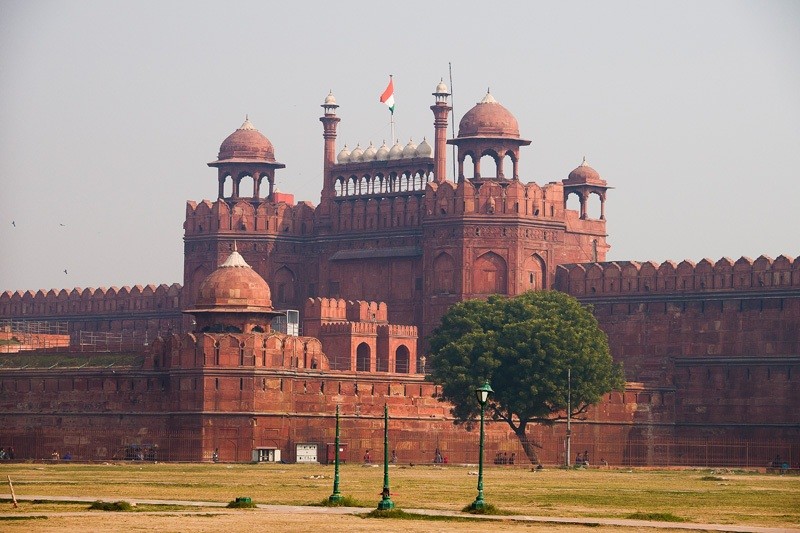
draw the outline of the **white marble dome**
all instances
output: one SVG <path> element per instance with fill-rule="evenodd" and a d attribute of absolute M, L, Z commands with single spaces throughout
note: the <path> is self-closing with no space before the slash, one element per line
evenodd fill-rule
<path fill-rule="evenodd" d="M 346 144 L 343 149 L 339 153 L 337 156 L 337 162 L 340 164 L 345 164 L 350 162 L 351 153 Z"/>
<path fill-rule="evenodd" d="M 427 141 L 425 137 L 423 140 L 417 147 L 416 157 L 431 157 L 432 153 L 432 148 Z"/>
<path fill-rule="evenodd" d="M 413 143 L 413 139 L 410 139 L 407 145 L 403 148 L 402 155 L 403 158 L 411 158 L 416 157 L 417 145 Z"/>
<path fill-rule="evenodd" d="M 385 161 L 389 159 L 389 148 L 384 140 L 382 146 L 377 149 L 375 159 L 379 161 Z"/>
<path fill-rule="evenodd" d="M 376 150 L 371 141 L 366 150 L 364 150 L 362 158 L 363 161 L 374 161 L 376 158 Z"/>
<path fill-rule="evenodd" d="M 403 156 L 403 149 L 402 144 L 401 146 L 398 140 L 392 147 L 389 152 L 389 159 L 392 160 L 401 159 Z"/>

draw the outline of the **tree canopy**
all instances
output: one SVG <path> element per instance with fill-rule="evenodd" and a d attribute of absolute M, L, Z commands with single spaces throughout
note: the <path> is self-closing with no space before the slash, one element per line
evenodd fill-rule
<path fill-rule="evenodd" d="M 530 461 L 537 464 L 536 443 L 526 434 L 527 424 L 551 424 L 565 418 L 568 401 L 568 373 L 571 369 L 571 403 L 573 416 L 580 415 L 611 390 L 621 390 L 624 385 L 622 366 L 612 361 L 607 338 L 589 309 L 567 294 L 555 291 L 531 291 L 515 297 L 494 295 L 485 300 L 470 300 L 459 303 L 450 308 L 430 338 L 429 379 L 442 387 L 441 399 L 453 404 L 452 412 L 458 423 L 470 422 L 481 412 L 474 391 L 488 379 L 494 391 L 486 407 L 487 413 L 492 419 L 506 421 L 518 437 Z"/>

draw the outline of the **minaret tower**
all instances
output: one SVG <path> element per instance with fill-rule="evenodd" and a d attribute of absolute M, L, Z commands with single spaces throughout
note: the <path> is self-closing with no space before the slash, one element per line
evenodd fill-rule
<path fill-rule="evenodd" d="M 331 90 L 321 106 L 324 110 L 324 116 L 319 119 L 323 124 L 324 150 L 324 159 L 323 163 L 324 175 L 324 181 L 322 193 L 322 199 L 333 198 L 334 194 L 334 185 L 329 172 L 335 163 L 335 155 L 337 131 L 337 126 L 341 119 L 336 116 L 336 109 L 339 107 Z"/>
<path fill-rule="evenodd" d="M 434 178 L 437 183 L 441 183 L 446 181 L 447 171 L 446 151 L 447 147 L 447 137 L 448 115 L 452 109 L 448 104 L 448 98 L 450 94 L 446 85 L 442 80 L 437 86 L 433 96 L 435 96 L 435 105 L 429 107 L 433 112 L 435 118 L 434 123 L 435 130 L 434 153 Z"/>

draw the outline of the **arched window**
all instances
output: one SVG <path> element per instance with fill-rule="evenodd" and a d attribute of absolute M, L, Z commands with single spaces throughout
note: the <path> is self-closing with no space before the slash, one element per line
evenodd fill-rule
<path fill-rule="evenodd" d="M 369 346 L 365 342 L 358 345 L 356 352 L 356 371 L 363 371 L 367 372 L 370 371 L 370 367 L 371 351 Z"/>
<path fill-rule="evenodd" d="M 395 355 L 395 371 L 398 373 L 409 373 L 409 368 L 410 354 L 409 349 L 404 345 L 402 345 L 397 348 Z"/>

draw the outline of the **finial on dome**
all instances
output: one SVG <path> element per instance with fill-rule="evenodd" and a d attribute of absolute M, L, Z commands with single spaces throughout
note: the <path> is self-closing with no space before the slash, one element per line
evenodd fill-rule
<path fill-rule="evenodd" d="M 237 247 L 237 242 L 238 241 L 234 240 L 234 245 L 233 250 L 236 252 L 238 252 Z"/>
<path fill-rule="evenodd" d="M 483 99 L 479 102 L 480 104 L 493 103 L 497 103 L 497 102 L 492 95 L 489 88 L 487 88 L 487 92 Z"/>
<path fill-rule="evenodd" d="M 583 158 L 582 162 L 580 166 L 589 166 L 587 162 L 587 160 L 586 156 L 583 156 Z"/>
<path fill-rule="evenodd" d="M 257 130 L 249 120 L 249 116 L 247 113 L 246 116 L 245 121 L 239 129 L 242 130 Z"/>

